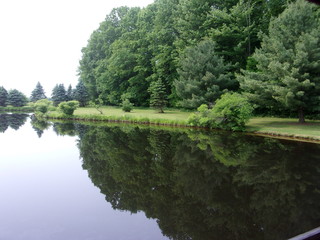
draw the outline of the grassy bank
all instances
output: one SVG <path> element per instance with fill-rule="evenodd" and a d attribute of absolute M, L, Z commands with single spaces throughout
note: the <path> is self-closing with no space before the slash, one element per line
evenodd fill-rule
<path fill-rule="evenodd" d="M 301 139 L 308 140 L 308 139 L 312 140 L 316 140 L 320 141 L 320 120 L 314 121 L 309 120 L 304 124 L 299 124 L 297 119 L 281 118 L 275 118 L 262 117 L 258 118 L 252 118 L 247 125 L 247 131 L 252 132 L 263 135 L 268 135 L 275 136 Z"/>
<path fill-rule="evenodd" d="M 93 121 L 107 121 L 151 124 L 162 125 L 185 126 L 187 125 L 187 120 L 191 112 L 185 112 L 174 109 L 169 109 L 164 112 L 166 113 L 159 113 L 153 109 L 145 108 L 135 108 L 132 112 L 128 113 L 123 112 L 120 107 L 103 107 L 100 109 L 104 114 L 100 114 L 95 108 L 80 108 L 76 110 L 74 114 L 70 119 L 76 120 Z M 320 120 L 316 121 L 309 121 L 305 124 L 298 124 L 298 119 L 260 117 L 258 118 L 252 118 L 247 125 L 247 131 L 251 133 L 276 137 L 287 138 L 294 138 L 302 140 L 320 141 Z M 51 112 L 48 117 L 55 118 L 63 118 L 59 112 Z"/>

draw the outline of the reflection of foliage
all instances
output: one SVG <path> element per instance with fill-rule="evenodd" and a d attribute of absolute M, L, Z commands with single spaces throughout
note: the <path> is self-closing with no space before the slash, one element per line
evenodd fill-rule
<path fill-rule="evenodd" d="M 70 136 L 74 136 L 76 135 L 75 124 L 72 122 L 61 123 L 59 122 L 55 122 L 53 125 L 53 129 L 56 134 L 59 135 L 63 136 L 66 135 Z"/>
<path fill-rule="evenodd" d="M 37 133 L 37 134 L 39 137 L 39 139 L 42 135 L 45 129 L 46 131 L 51 125 L 50 123 L 44 120 L 40 120 L 36 118 L 33 118 L 31 122 L 31 124 L 33 128 Z"/>
<path fill-rule="evenodd" d="M 9 126 L 9 123 L 7 117 L 9 115 L 5 114 L 0 114 L 0 132 L 5 132 Z"/>
<path fill-rule="evenodd" d="M 158 223 L 164 234 L 175 239 L 284 239 L 312 228 L 319 221 L 320 203 L 319 176 L 320 172 L 319 145 L 290 142 L 279 142 L 279 140 L 249 137 L 242 134 L 234 134 L 215 132 L 206 134 L 191 130 L 184 133 L 148 129 L 128 128 L 124 131 L 119 127 L 88 127 L 87 132 L 82 135 L 78 144 L 83 161 L 83 167 L 88 170 L 89 175 L 93 182 L 98 187 L 115 209 L 126 210 L 133 212 L 144 211 L 148 217 L 157 218 Z"/>
<path fill-rule="evenodd" d="M 5 132 L 9 126 L 13 129 L 16 130 L 17 130 L 23 125 L 24 125 L 28 116 L 27 114 L 0 114 L 0 132 Z"/>

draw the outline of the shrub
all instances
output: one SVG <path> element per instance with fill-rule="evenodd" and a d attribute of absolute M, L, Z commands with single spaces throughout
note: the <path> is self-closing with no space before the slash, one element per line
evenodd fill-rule
<path fill-rule="evenodd" d="M 73 115 L 74 111 L 79 107 L 79 102 L 77 101 L 69 101 L 65 102 L 61 102 L 58 107 L 60 111 L 66 115 Z"/>
<path fill-rule="evenodd" d="M 245 128 L 245 123 L 249 121 L 250 117 L 252 116 L 253 108 L 251 104 L 248 101 L 246 97 L 238 93 L 227 93 L 223 95 L 217 100 L 212 110 L 212 116 L 215 120 L 215 123 L 218 128 L 229 130 L 238 131 L 243 131 Z"/>
<path fill-rule="evenodd" d="M 132 109 L 133 105 L 128 99 L 124 99 L 126 100 L 123 100 L 122 105 L 122 110 L 125 112 L 130 112 Z"/>
<path fill-rule="evenodd" d="M 212 113 L 211 111 L 206 104 L 202 104 L 201 106 L 197 108 L 197 112 L 190 115 L 187 121 L 190 126 L 208 127 L 212 128 L 215 127 L 215 122 L 213 116 L 212 118 Z"/>
<path fill-rule="evenodd" d="M 44 114 L 48 112 L 50 108 L 51 105 L 52 107 L 52 102 L 47 99 L 43 99 L 36 101 L 33 106 L 34 106 L 36 112 L 38 112 L 42 114 Z"/>

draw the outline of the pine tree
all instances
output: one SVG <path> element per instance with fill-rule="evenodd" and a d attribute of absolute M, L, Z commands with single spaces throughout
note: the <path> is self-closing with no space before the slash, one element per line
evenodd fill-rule
<path fill-rule="evenodd" d="M 176 91 L 180 99 L 179 105 L 186 108 L 194 109 L 198 107 L 202 104 L 212 105 L 216 99 L 218 99 L 226 90 L 232 90 L 237 88 L 237 82 L 231 78 L 231 74 L 229 71 L 231 65 L 224 62 L 223 58 L 219 56 L 215 53 L 215 43 L 209 40 L 199 42 L 198 46 L 187 48 L 185 52 L 180 59 L 180 66 L 178 70 L 180 77 L 175 83 Z"/>
<path fill-rule="evenodd" d="M 7 104 L 16 107 L 21 107 L 26 105 L 28 101 L 26 96 L 21 92 L 15 89 L 11 90 L 10 89 L 8 93 Z"/>
<path fill-rule="evenodd" d="M 8 96 L 8 93 L 4 87 L 0 87 L 0 106 L 1 106 L 5 107 L 6 105 L 7 100 Z"/>
<path fill-rule="evenodd" d="M 64 101 L 67 101 L 67 97 L 65 88 L 63 84 L 58 84 L 53 88 L 51 97 L 53 102 L 55 106 L 56 106 L 60 105 L 58 104 Z"/>
<path fill-rule="evenodd" d="M 80 107 L 82 107 L 86 106 L 86 105 L 89 100 L 89 95 L 87 90 L 83 82 L 83 81 L 80 80 L 78 83 L 74 92 L 74 99 L 78 101 L 80 105 Z"/>
<path fill-rule="evenodd" d="M 167 95 L 165 86 L 161 79 L 151 83 L 149 88 L 148 90 L 150 93 L 150 106 L 155 108 L 158 109 L 159 109 L 159 113 L 164 113 L 163 108 L 166 106 L 167 102 Z"/>
<path fill-rule="evenodd" d="M 74 100 L 73 91 L 71 84 L 70 84 L 66 92 L 66 97 L 68 102 L 69 101 Z"/>
<path fill-rule="evenodd" d="M 30 99 L 33 102 L 35 102 L 41 99 L 43 99 L 47 98 L 45 94 L 44 90 L 40 83 L 41 82 L 38 82 L 34 90 L 32 91 Z"/>
<path fill-rule="evenodd" d="M 312 4 L 302 0 L 299 0 L 289 5 L 284 12 L 270 22 L 268 35 L 263 35 L 261 47 L 254 53 L 253 57 L 257 62 L 257 72 L 244 71 L 244 75 L 238 77 L 241 84 L 241 88 L 245 91 L 250 99 L 261 106 L 276 107 L 279 105 L 289 110 L 298 112 L 299 122 L 302 123 L 305 121 L 304 116 L 306 112 L 311 113 L 316 113 L 320 111 L 320 19 L 317 13 L 317 8 Z"/>

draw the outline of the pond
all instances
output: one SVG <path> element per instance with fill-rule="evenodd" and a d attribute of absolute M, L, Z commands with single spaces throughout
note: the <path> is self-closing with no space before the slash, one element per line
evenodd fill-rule
<path fill-rule="evenodd" d="M 66 239 L 70 240 L 93 239 L 153 239 L 193 239 L 197 240 L 216 239 L 254 239 L 269 240 L 285 239 L 318 227 L 320 220 L 320 144 L 316 144 L 281 140 L 220 131 L 201 131 L 192 129 L 156 128 L 132 125 L 105 124 L 101 125 L 88 125 L 75 122 L 63 123 L 54 123 L 32 120 L 28 115 L 8 114 L 0 114 L 0 213 L 0 239 L 8 240 L 33 239 Z"/>

